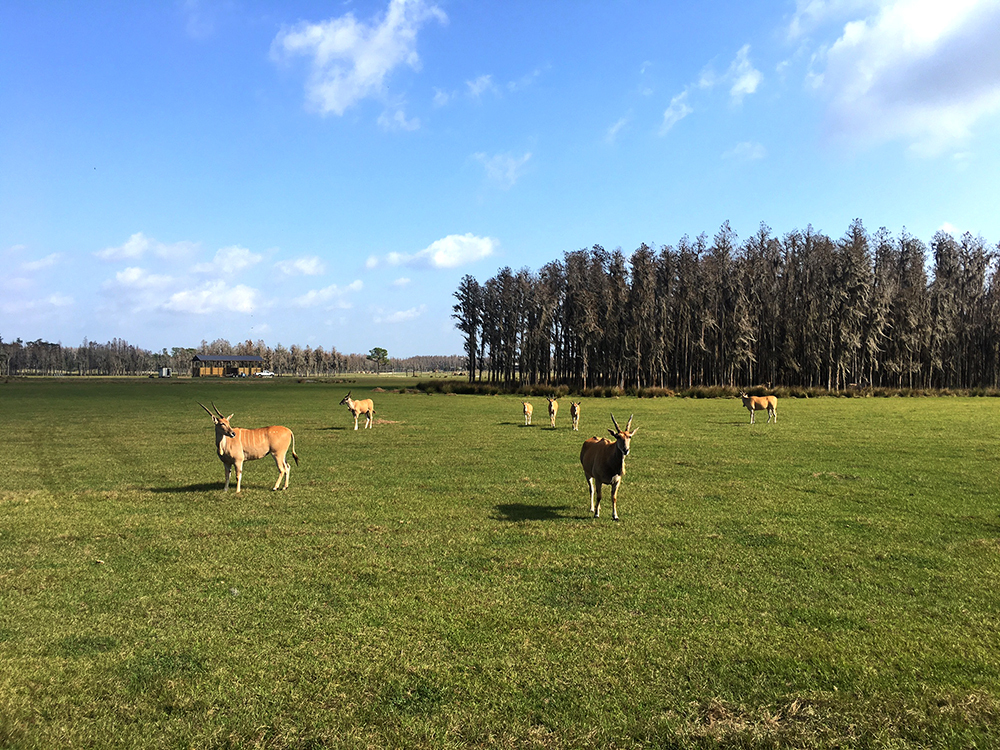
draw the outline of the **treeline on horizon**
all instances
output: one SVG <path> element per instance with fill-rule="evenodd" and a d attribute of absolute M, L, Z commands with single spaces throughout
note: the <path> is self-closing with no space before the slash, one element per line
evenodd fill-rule
<path fill-rule="evenodd" d="M 857 218 L 839 240 L 807 228 L 777 237 L 766 223 L 742 243 L 726 221 L 711 240 L 704 234 L 655 249 L 644 243 L 627 258 L 620 249 L 608 251 L 599 245 L 567 253 L 537 270 L 504 268 L 483 284 L 467 274 L 454 294 L 453 316 L 464 338 L 469 378 L 509 388 L 554 383 L 577 389 L 612 387 L 619 389 L 777 386 L 842 390 L 857 387 L 923 389 L 995 389 L 1000 383 L 1000 277 L 996 248 L 968 232 L 958 238 L 939 230 L 928 245 L 904 230 L 896 237 L 883 227 L 871 235 Z"/>
<path fill-rule="evenodd" d="M 308 377 L 327 376 L 376 371 L 376 363 L 366 354 L 342 354 L 333 347 L 329 348 L 292 345 L 286 348 L 280 344 L 271 349 L 262 339 L 255 342 L 248 340 L 234 345 L 222 338 L 209 342 L 203 340 L 198 348 L 176 347 L 156 353 L 130 344 L 118 338 L 103 344 L 85 340 L 80 347 L 68 347 L 40 340 L 25 343 L 19 339 L 5 343 L 0 336 L 0 376 L 32 375 L 82 375 L 128 376 L 152 374 L 167 366 L 177 374 L 191 373 L 191 360 L 196 354 L 215 355 L 259 355 L 263 361 L 263 368 L 276 374 Z M 463 366 L 464 358 L 459 355 L 398 358 L 389 357 L 382 370 L 401 372 L 457 371 Z"/>

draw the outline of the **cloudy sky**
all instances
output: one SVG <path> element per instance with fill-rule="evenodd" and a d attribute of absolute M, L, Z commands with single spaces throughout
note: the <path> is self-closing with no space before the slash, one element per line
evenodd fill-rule
<path fill-rule="evenodd" d="M 1000 0 L 544 0 L 167 0 L 138 3 L 4 0 L 0 10 L 0 338 L 56 341 L 69 345 L 120 338 L 153 351 L 220 338 L 330 347 L 349 354 L 383 346 L 394 356 L 460 353 L 462 343 L 450 317 L 453 294 L 465 273 L 484 281 L 503 267 L 535 269 L 567 252 L 596 244 L 630 253 L 643 242 L 659 247 L 702 232 L 713 235 L 725 220 L 744 238 L 765 221 L 777 235 L 808 225 L 839 238 L 854 218 L 928 241 L 938 229 L 979 234 L 992 244 L 1000 241 Z"/>

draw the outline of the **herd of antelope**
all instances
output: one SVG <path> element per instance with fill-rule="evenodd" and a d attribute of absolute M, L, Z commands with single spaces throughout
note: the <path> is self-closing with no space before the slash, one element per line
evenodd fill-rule
<path fill-rule="evenodd" d="M 253 429 L 234 427 L 230 424 L 234 414 L 225 417 L 212 402 L 214 413 L 198 401 L 198 403 L 212 418 L 215 429 L 216 452 L 225 469 L 224 491 L 228 491 L 232 470 L 236 469 L 236 492 L 241 493 L 243 463 L 272 455 L 280 472 L 272 490 L 288 489 L 291 466 L 286 459 L 289 452 L 298 466 L 294 435 L 287 427 L 275 425 Z M 612 519 L 618 521 L 617 501 L 619 489 L 625 473 L 625 458 L 629 455 L 631 440 L 638 428 L 632 429 L 633 414 L 622 430 L 612 412 L 611 419 L 615 429 L 608 429 L 611 439 L 594 436 L 584 441 L 579 455 L 590 495 L 590 510 L 595 518 L 599 517 L 603 484 L 611 487 Z M 773 396 L 750 396 L 740 390 L 742 405 L 750 412 L 750 423 L 755 424 L 755 411 L 768 411 L 768 423 L 776 422 L 777 397 Z M 358 421 L 361 415 L 366 416 L 365 429 L 372 428 L 375 411 L 372 399 L 352 400 L 350 391 L 339 403 L 346 406 L 354 420 L 354 431 L 359 429 Z M 581 402 L 570 402 L 571 430 L 579 431 Z M 550 428 L 555 428 L 558 409 L 558 398 L 547 397 Z M 530 427 L 533 409 L 529 402 L 522 401 L 524 424 Z"/>

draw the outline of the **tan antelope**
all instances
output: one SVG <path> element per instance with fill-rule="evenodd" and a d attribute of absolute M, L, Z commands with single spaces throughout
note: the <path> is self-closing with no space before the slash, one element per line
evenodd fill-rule
<path fill-rule="evenodd" d="M 272 454 L 280 473 L 272 490 L 278 490 L 283 477 L 285 485 L 280 489 L 287 489 L 290 475 L 290 465 L 285 458 L 290 450 L 297 466 L 299 461 L 294 449 L 294 436 L 291 430 L 282 426 L 272 426 L 252 429 L 234 428 L 230 424 L 233 414 L 223 417 L 213 402 L 214 414 L 199 401 L 200 406 L 212 416 L 216 432 L 217 453 L 225 468 L 225 482 L 224 491 L 228 491 L 232 468 L 236 469 L 237 483 L 236 492 L 241 493 L 241 482 L 244 462 L 259 459 Z"/>
<path fill-rule="evenodd" d="M 570 415 L 571 415 L 572 427 L 572 431 L 579 431 L 579 422 L 581 402 L 571 402 Z"/>
<path fill-rule="evenodd" d="M 630 442 L 637 430 L 631 430 L 632 415 L 625 429 L 621 430 L 612 413 L 611 417 L 615 430 L 607 430 L 614 439 L 592 437 L 584 442 L 580 454 L 580 459 L 590 491 L 591 509 L 595 518 L 599 517 L 602 485 L 606 484 L 611 485 L 613 516 L 616 522 L 619 518 L 617 511 L 617 496 L 621 481 L 625 473 L 625 466 L 624 462 L 630 451 Z"/>
<path fill-rule="evenodd" d="M 523 411 L 525 422 L 525 426 L 530 426 L 533 410 L 533 408 L 531 404 L 527 402 L 522 402 L 523 407 Z"/>
<path fill-rule="evenodd" d="M 557 398 L 548 398 L 548 412 L 550 420 L 550 425 L 553 429 L 556 425 L 556 417 L 558 410 Z"/>
<path fill-rule="evenodd" d="M 354 400 L 351 399 L 351 392 L 349 392 L 340 403 L 346 405 L 354 418 L 354 429 L 358 430 L 358 419 L 361 414 L 365 414 L 366 418 L 365 429 L 371 428 L 374 414 L 374 408 L 372 399 Z"/>
<path fill-rule="evenodd" d="M 743 405 L 750 413 L 750 423 L 755 424 L 755 411 L 760 410 L 766 410 L 768 413 L 768 424 L 773 419 L 776 424 L 776 397 L 772 395 L 766 396 L 749 396 L 741 390 L 740 395 Z"/>

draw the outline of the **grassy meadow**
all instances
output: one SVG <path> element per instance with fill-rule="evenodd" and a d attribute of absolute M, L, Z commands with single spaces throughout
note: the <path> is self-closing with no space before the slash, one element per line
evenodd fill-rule
<path fill-rule="evenodd" d="M 569 398 L 563 399 L 556 429 L 549 429 L 544 398 L 534 398 L 534 425 L 524 427 L 519 397 L 407 394 L 404 379 L 338 383 L 294 381 L 41 379 L 0 382 L 0 423 L 7 438 L 0 487 L 0 748 L 793 748 L 987 748 L 1000 746 L 1000 398 L 780 399 L 777 424 L 751 424 L 738 399 L 585 399 L 579 434 L 569 430 Z M 294 431 L 299 459 L 285 492 L 270 492 L 278 473 L 271 458 L 245 464 L 242 493 L 225 492 L 211 421 L 196 402 L 214 403 L 241 428 L 283 423 Z M 607 434 L 611 411 L 637 428 L 614 523 L 607 495 L 600 519 L 593 519 L 578 456 L 583 438 Z M 347 391 L 376 400 L 376 428 L 357 431 L 341 399 Z"/>

